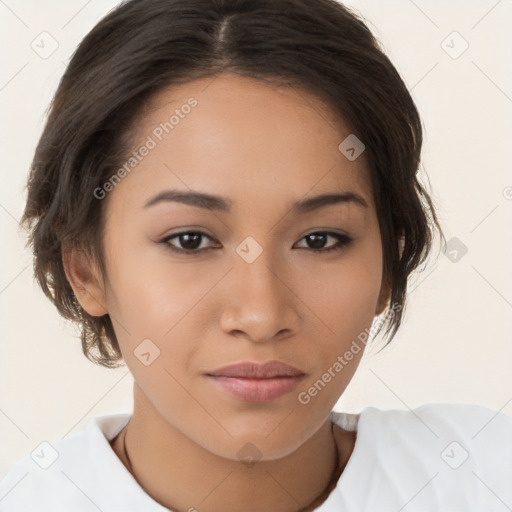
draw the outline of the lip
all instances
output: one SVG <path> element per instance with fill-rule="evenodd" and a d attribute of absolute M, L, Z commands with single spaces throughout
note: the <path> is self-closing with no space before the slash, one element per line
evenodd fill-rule
<path fill-rule="evenodd" d="M 304 372 L 292 366 L 280 361 L 270 361 L 265 363 L 251 362 L 245 362 L 229 365 L 206 373 L 207 377 L 222 390 L 244 401 L 251 402 L 265 402 L 274 400 L 292 391 L 305 376 Z"/>

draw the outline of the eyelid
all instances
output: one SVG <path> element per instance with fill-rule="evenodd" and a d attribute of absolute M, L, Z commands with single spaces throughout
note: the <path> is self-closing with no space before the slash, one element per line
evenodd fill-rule
<path fill-rule="evenodd" d="M 337 243 L 326 248 L 316 249 L 305 247 L 299 248 L 315 253 L 339 252 L 354 242 L 355 238 L 346 233 L 340 233 L 332 230 L 332 228 L 319 228 L 305 234 L 299 238 L 298 242 L 304 240 L 305 238 L 314 234 L 318 234 L 332 237 L 337 239 Z M 182 249 L 172 246 L 169 241 L 182 235 L 190 234 L 199 235 L 204 238 L 215 240 L 215 238 L 200 229 L 189 228 L 191 229 L 182 229 L 182 230 L 165 236 L 157 242 L 166 245 L 168 249 L 175 253 L 192 256 L 193 255 L 199 255 L 211 250 L 215 249 L 215 247 L 208 247 L 200 249 Z"/>
<path fill-rule="evenodd" d="M 216 247 L 209 247 L 201 249 L 182 249 L 171 246 L 172 245 L 168 242 L 172 239 L 177 238 L 181 235 L 191 234 L 196 235 L 200 235 L 201 237 L 211 239 L 209 240 L 215 241 L 215 238 L 207 233 L 199 229 L 181 229 L 183 230 L 173 233 L 169 234 L 160 239 L 158 242 L 167 245 L 170 250 L 176 253 L 188 254 L 191 255 L 196 254 L 200 254 Z"/>

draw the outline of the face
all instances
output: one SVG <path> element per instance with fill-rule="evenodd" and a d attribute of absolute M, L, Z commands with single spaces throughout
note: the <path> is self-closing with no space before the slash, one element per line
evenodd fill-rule
<path fill-rule="evenodd" d="M 343 357 L 388 299 L 382 286 L 382 242 L 364 153 L 352 162 L 337 147 L 352 132 L 315 97 L 291 88 L 280 88 L 238 75 L 224 74 L 165 90 L 154 98 L 137 124 L 136 159 L 128 163 L 115 185 L 106 186 L 106 226 L 104 239 L 108 280 L 102 300 L 113 321 L 122 353 L 140 391 L 143 406 L 155 410 L 166 424 L 216 455 L 234 459 L 243 443 L 252 442 L 267 460 L 285 456 L 306 441 L 321 427 L 355 372 L 364 350 L 352 351 L 352 359 Z M 238 363 L 263 363 L 276 360 L 298 370 L 293 373 L 274 366 L 274 372 L 259 380 L 216 370 Z M 323 194 L 340 196 L 335 201 L 310 201 Z M 192 192 L 216 196 L 197 203 Z"/>

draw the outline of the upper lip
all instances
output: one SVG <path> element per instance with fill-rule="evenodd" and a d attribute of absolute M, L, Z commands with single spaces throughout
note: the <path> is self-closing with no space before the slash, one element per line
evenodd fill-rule
<path fill-rule="evenodd" d="M 228 365 L 206 373 L 210 376 L 217 376 L 232 377 L 260 379 L 280 377 L 295 377 L 304 375 L 304 372 L 292 366 L 280 361 L 275 360 L 263 363 L 253 362 L 244 362 Z"/>

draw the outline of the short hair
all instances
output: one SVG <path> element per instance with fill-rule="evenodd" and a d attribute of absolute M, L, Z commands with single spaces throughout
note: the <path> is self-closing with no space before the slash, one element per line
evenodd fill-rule
<path fill-rule="evenodd" d="M 165 88 L 225 72 L 233 72 L 260 80 L 273 81 L 312 93 L 333 110 L 365 145 L 364 157 L 369 170 L 383 247 L 383 278 L 391 290 L 387 307 L 393 314 L 384 322 L 389 343 L 400 326 L 405 305 L 408 277 L 429 255 L 436 228 L 443 237 L 431 198 L 418 178 L 422 140 L 422 128 L 418 111 L 404 82 L 361 17 L 336 0 L 130 0 L 122 3 L 107 14 L 86 36 L 73 54 L 52 101 L 48 117 L 33 158 L 27 184 L 28 194 L 22 222 L 28 229 L 28 244 L 33 248 L 34 275 L 42 289 L 63 317 L 80 325 L 83 353 L 94 363 L 108 367 L 121 366 L 122 356 L 110 316 L 92 317 L 80 306 L 66 277 L 62 257 L 63 247 L 70 245 L 84 252 L 98 263 L 102 275 L 106 276 L 103 241 L 106 201 L 99 200 L 94 193 L 125 161 L 129 153 L 134 124 L 154 95 Z"/>

